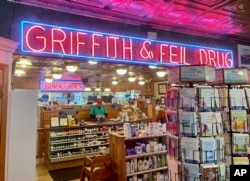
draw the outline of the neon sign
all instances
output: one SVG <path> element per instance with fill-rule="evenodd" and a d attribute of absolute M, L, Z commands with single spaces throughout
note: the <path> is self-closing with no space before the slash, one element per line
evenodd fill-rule
<path fill-rule="evenodd" d="M 187 65 L 195 65 L 199 64 L 213 66 L 219 68 L 230 68 L 234 67 L 233 56 L 232 50 L 207 47 L 163 41 L 146 39 L 121 35 L 111 34 L 86 30 L 38 23 L 25 21 L 22 21 L 21 26 L 21 49 L 23 52 L 39 54 L 47 54 L 68 57 L 72 57 L 90 59 L 94 59 L 112 62 L 123 63 L 141 64 L 150 65 L 150 64 L 164 66 Z"/>
<path fill-rule="evenodd" d="M 84 89 L 84 84 L 81 82 L 65 81 L 56 81 L 50 82 L 40 81 L 40 90 L 43 91 L 72 91 L 76 92 L 77 91 L 83 91 Z"/>

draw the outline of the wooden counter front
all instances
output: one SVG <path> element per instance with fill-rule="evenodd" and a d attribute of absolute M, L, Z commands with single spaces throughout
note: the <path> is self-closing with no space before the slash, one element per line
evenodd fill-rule
<path fill-rule="evenodd" d="M 55 110 L 45 110 L 44 107 L 41 107 L 40 110 L 40 128 L 50 127 L 50 123 L 51 117 L 59 117 L 60 109 L 61 108 L 76 108 L 77 110 L 77 114 L 75 115 L 75 119 L 79 122 L 83 120 L 87 122 L 92 121 L 93 121 L 91 117 L 90 118 L 90 113 L 91 105 L 87 105 L 82 107 L 80 106 L 60 106 Z M 108 119 L 115 118 L 117 118 L 118 113 L 120 108 L 113 108 L 109 106 L 111 105 L 105 105 L 106 108 L 108 113 Z"/>

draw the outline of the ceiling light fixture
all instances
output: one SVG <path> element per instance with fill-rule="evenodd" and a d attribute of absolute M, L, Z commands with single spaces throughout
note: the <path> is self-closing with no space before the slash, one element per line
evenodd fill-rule
<path fill-rule="evenodd" d="M 20 58 L 18 62 L 17 60 L 17 65 L 19 65 L 23 67 L 28 67 L 32 66 L 32 63 L 29 59 L 25 58 Z"/>
<path fill-rule="evenodd" d="M 83 90 L 86 91 L 91 91 L 91 88 L 89 87 L 87 87 Z"/>
<path fill-rule="evenodd" d="M 47 83 L 53 82 L 53 77 L 50 75 L 46 75 L 44 80 L 46 81 L 44 82 L 49 82 Z"/>
<path fill-rule="evenodd" d="M 137 77 L 128 77 L 129 82 L 135 82 L 136 78 Z"/>
<path fill-rule="evenodd" d="M 143 80 L 139 80 L 138 83 L 140 85 L 144 85 L 145 83 L 145 81 Z"/>
<path fill-rule="evenodd" d="M 102 91 L 101 88 L 95 88 L 94 90 L 97 92 L 101 92 Z"/>
<path fill-rule="evenodd" d="M 111 92 L 111 89 L 109 88 L 104 88 L 104 92 Z"/>
<path fill-rule="evenodd" d="M 62 75 L 62 68 L 58 67 L 53 67 L 52 70 L 52 74 L 51 72 L 53 79 L 61 79 Z"/>
<path fill-rule="evenodd" d="M 53 78 L 45 78 L 45 82 L 49 83 L 53 82 Z"/>
<path fill-rule="evenodd" d="M 158 77 L 163 77 L 168 73 L 165 71 L 157 71 L 156 73 Z"/>
<path fill-rule="evenodd" d="M 26 75 L 26 72 L 24 70 L 20 69 L 16 69 L 14 74 L 18 76 L 22 76 Z"/>
<path fill-rule="evenodd" d="M 74 64 L 70 64 L 66 65 L 66 70 L 69 72 L 74 72 L 78 70 L 78 65 Z"/>
<path fill-rule="evenodd" d="M 113 80 L 112 83 L 113 85 L 117 85 L 118 83 L 118 81 L 117 80 Z"/>
<path fill-rule="evenodd" d="M 58 72 L 54 72 L 53 74 L 52 72 L 52 77 L 55 79 L 61 79 L 62 75 L 62 74 Z"/>
<path fill-rule="evenodd" d="M 88 63 L 92 65 L 94 65 L 98 63 L 97 61 L 93 61 L 89 60 Z"/>
<path fill-rule="evenodd" d="M 118 69 L 116 70 L 117 74 L 121 75 L 125 75 L 127 73 L 127 69 Z"/>
<path fill-rule="evenodd" d="M 158 67 L 155 65 L 149 65 L 149 68 L 152 69 L 156 69 Z"/>

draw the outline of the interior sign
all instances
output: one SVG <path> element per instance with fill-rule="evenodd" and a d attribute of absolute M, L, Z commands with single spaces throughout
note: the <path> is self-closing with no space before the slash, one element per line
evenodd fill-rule
<path fill-rule="evenodd" d="M 82 82 L 70 81 L 54 81 L 52 82 L 40 81 L 40 90 L 43 91 L 61 91 L 59 92 L 66 91 L 75 91 L 73 92 L 79 91 L 83 91 L 85 87 L 83 83 Z"/>

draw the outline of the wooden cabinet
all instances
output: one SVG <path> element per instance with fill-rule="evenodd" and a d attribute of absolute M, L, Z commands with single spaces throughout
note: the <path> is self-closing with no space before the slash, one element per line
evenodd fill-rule
<path fill-rule="evenodd" d="M 135 176 L 138 181 L 140 177 L 143 180 L 154 180 L 158 173 L 161 177 L 165 177 L 167 172 L 167 164 L 166 159 L 167 155 L 166 146 L 166 134 L 145 136 L 126 138 L 123 133 L 110 133 L 110 155 L 112 159 L 113 180 L 128 181 Z M 144 144 L 145 147 L 148 147 L 150 144 L 150 149 L 138 146 L 138 144 Z M 152 142 L 156 146 L 157 144 L 157 148 L 152 147 Z M 131 151 L 132 148 L 136 152 Z M 133 166 L 131 165 L 133 161 Z M 143 164 L 141 168 L 141 163 Z"/>
<path fill-rule="evenodd" d="M 95 155 L 101 152 L 109 152 L 109 138 L 108 133 L 116 130 L 118 126 L 122 126 L 122 123 L 109 122 L 111 123 L 106 123 L 94 124 L 94 123 L 83 126 L 69 127 L 62 127 L 46 129 L 45 148 L 45 163 L 49 170 L 60 169 L 60 168 L 71 167 L 82 165 L 82 160 L 85 155 Z"/>

